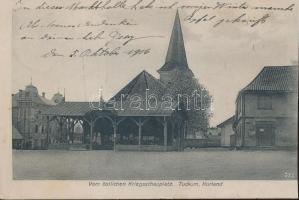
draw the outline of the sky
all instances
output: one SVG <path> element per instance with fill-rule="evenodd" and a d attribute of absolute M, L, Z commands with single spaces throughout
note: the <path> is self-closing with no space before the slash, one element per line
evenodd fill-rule
<path fill-rule="evenodd" d="M 103 86 L 103 95 L 106 100 L 117 92 L 144 69 L 159 79 L 157 70 L 164 64 L 176 9 L 162 10 L 151 9 L 132 11 L 123 10 L 89 11 L 78 11 L 74 12 L 60 11 L 18 11 L 13 14 L 13 40 L 12 92 L 15 93 L 29 84 L 32 76 L 32 82 L 38 89 L 40 94 L 45 91 L 47 98 L 51 98 L 58 90 L 62 93 L 65 87 L 66 101 L 88 101 L 91 96 L 97 93 L 99 88 Z M 191 24 L 184 20 L 190 14 L 192 10 L 179 9 L 188 63 L 190 68 L 200 83 L 204 85 L 213 97 L 213 115 L 210 125 L 215 126 L 234 114 L 235 108 L 235 101 L 238 91 L 247 85 L 261 70 L 264 66 L 281 65 L 288 65 L 296 63 L 298 58 L 297 35 L 297 23 L 296 12 L 269 12 L 271 16 L 265 23 L 254 27 L 242 24 L 224 24 L 214 28 L 211 23 L 205 23 Z M 104 31 L 108 33 L 116 30 L 124 34 L 134 34 L 139 37 L 150 36 L 156 37 L 131 41 L 124 49 L 151 49 L 150 53 L 142 56 L 137 56 L 130 58 L 125 53 L 118 56 L 104 57 L 69 58 L 55 57 L 43 58 L 41 55 L 54 48 L 61 52 L 69 52 L 75 49 L 96 48 L 103 47 L 107 41 L 103 40 L 86 41 L 78 40 L 73 41 L 57 40 L 21 40 L 20 37 L 26 35 L 40 36 L 46 33 L 61 35 L 71 35 L 78 37 L 90 31 L 97 32 Z M 54 20 L 58 23 L 82 23 L 88 20 L 98 22 L 104 19 L 111 21 L 118 21 L 124 17 L 139 25 L 127 27 L 122 26 L 83 28 L 72 29 L 68 28 L 58 29 L 37 28 L 33 30 L 29 29 L 19 29 L 20 25 L 25 24 L 32 20 L 40 19 L 45 24 Z M 239 11 L 232 11 L 226 10 L 215 13 L 221 17 L 237 16 Z M 210 3 L 215 1 L 184 1 L 194 4 Z M 247 16 L 260 16 L 262 12 L 249 11 Z M 111 47 L 117 47 L 122 41 L 115 41 L 111 43 Z M 272 5 L 279 5 L 280 1 L 271 1 Z M 283 5 L 287 6 L 291 1 L 284 1 Z M 201 11 L 198 16 L 203 15 L 207 11 Z M 257 4 L 263 1 L 248 1 Z M 214 11 L 207 13 L 212 16 Z"/>

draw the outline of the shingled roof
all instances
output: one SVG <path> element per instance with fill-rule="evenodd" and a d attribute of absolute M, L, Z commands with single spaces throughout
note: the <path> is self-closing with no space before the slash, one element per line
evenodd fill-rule
<path fill-rule="evenodd" d="M 147 72 L 147 71 L 144 70 L 140 73 L 131 81 L 114 96 L 110 99 L 113 99 L 117 101 L 120 100 L 122 94 L 128 96 L 136 95 L 137 94 L 142 96 L 143 98 L 145 95 L 146 89 L 148 89 L 148 94 L 153 94 L 160 95 L 164 93 L 166 89 L 166 87 L 163 83 Z"/>
<path fill-rule="evenodd" d="M 180 20 L 178 11 L 177 10 L 170 40 L 166 58 L 165 63 L 158 71 L 158 72 L 165 71 L 169 71 L 174 69 L 185 70 L 190 70 L 188 66 L 183 36 Z"/>
<path fill-rule="evenodd" d="M 241 90 L 241 92 L 250 91 L 295 91 L 297 90 L 298 78 L 298 67 L 296 66 L 267 66 L 262 69 L 262 70 L 246 87 Z"/>
<path fill-rule="evenodd" d="M 161 108 L 161 97 L 165 94 L 166 86 L 161 82 L 153 76 L 144 70 L 139 74 L 130 82 L 113 97 L 110 99 L 116 101 L 117 107 L 120 107 L 120 102 L 122 104 L 123 111 L 119 109 L 116 111 L 118 116 L 164 116 L 171 115 L 173 110 Z M 146 110 L 146 90 L 148 96 L 154 94 L 158 98 L 157 105 L 157 109 L 152 109 Z M 141 99 L 140 109 L 136 109 L 132 108 L 131 104 L 132 100 L 130 98 L 137 95 L 142 98 Z M 123 95 L 121 102 L 121 95 Z"/>

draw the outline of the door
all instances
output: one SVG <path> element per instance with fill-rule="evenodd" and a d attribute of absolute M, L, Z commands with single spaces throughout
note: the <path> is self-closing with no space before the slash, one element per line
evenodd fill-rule
<path fill-rule="evenodd" d="M 274 133 L 273 124 L 270 122 L 259 122 L 256 124 L 257 142 L 258 146 L 270 146 L 274 145 L 274 140 L 275 136 Z"/>

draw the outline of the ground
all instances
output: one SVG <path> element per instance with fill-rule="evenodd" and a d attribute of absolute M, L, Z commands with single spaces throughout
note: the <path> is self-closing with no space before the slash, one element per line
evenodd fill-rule
<path fill-rule="evenodd" d="M 273 151 L 269 150 L 263 151 L 232 151 L 224 149 L 202 149 L 182 152 L 124 152 L 102 151 L 71 151 L 49 150 L 40 151 L 34 150 L 13 151 L 13 173 L 14 179 L 49 180 L 73 180 L 130 180 L 134 179 L 145 180 L 205 180 L 209 179 L 220 180 L 246 180 L 297 179 L 297 155 L 296 151 Z"/>

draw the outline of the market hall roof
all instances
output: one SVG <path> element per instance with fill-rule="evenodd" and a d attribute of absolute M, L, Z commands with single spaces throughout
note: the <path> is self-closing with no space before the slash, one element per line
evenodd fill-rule
<path fill-rule="evenodd" d="M 42 112 L 42 114 L 46 115 L 61 116 L 83 116 L 88 112 L 92 110 L 92 107 L 91 107 L 89 102 L 63 102 L 59 104 L 58 104 L 55 106 L 50 107 Z"/>
<path fill-rule="evenodd" d="M 145 93 L 148 88 L 149 95 L 150 94 L 155 94 L 159 95 L 164 94 L 165 90 L 166 92 L 166 87 L 163 83 L 147 72 L 147 71 L 144 70 L 140 73 L 114 96 L 110 99 L 120 100 L 121 99 L 121 95 L 132 96 L 137 94 L 145 97 Z"/>
<path fill-rule="evenodd" d="M 267 66 L 262 69 L 262 70 L 246 87 L 241 90 L 241 92 L 248 91 L 278 91 L 276 92 L 283 91 L 295 91 L 297 90 L 298 78 L 298 67 L 296 66 Z"/>
<path fill-rule="evenodd" d="M 166 93 L 167 89 L 165 85 L 160 81 L 146 71 L 145 70 L 140 73 L 113 97 L 109 100 L 115 100 L 118 108 L 119 108 L 121 103 L 123 109 L 116 110 L 118 116 L 167 116 L 172 114 L 174 110 L 170 109 L 165 109 L 164 105 L 162 101 L 162 96 Z M 150 95 L 154 95 L 157 97 L 156 108 L 154 109 L 146 109 L 147 105 L 146 98 L 152 96 Z M 140 109 L 136 109 L 131 106 L 137 94 L 140 98 Z M 123 95 L 123 97 L 120 96 Z M 175 105 L 172 106 L 175 107 Z"/>
<path fill-rule="evenodd" d="M 166 90 L 165 85 L 153 76 L 144 70 L 140 73 L 114 96 L 108 102 L 115 102 L 115 110 L 109 106 L 104 106 L 100 108 L 104 111 L 114 111 L 114 113 L 119 116 L 169 116 L 175 111 L 171 109 L 165 109 L 162 104 L 161 97 L 165 94 Z M 93 112 L 97 112 L 97 109 L 93 108 L 90 102 L 62 102 L 43 111 L 43 115 L 62 116 L 83 116 L 88 113 Z M 153 94 L 158 98 L 156 109 L 146 109 L 146 95 L 151 95 Z M 140 109 L 133 109 L 130 102 L 135 101 L 130 98 L 135 96 L 138 95 L 142 99 Z M 92 104 L 96 106 L 99 105 L 99 102 L 92 102 Z M 177 107 L 176 106 L 173 102 L 173 107 Z"/>

